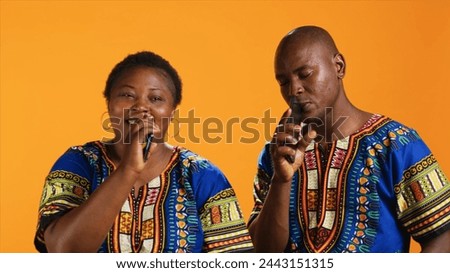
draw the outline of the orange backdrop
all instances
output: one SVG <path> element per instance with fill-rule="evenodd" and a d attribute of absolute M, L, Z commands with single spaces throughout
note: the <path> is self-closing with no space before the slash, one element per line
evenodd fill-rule
<path fill-rule="evenodd" d="M 200 143 L 187 140 L 181 144 L 210 159 L 223 170 L 235 188 L 246 218 L 252 209 L 252 183 L 258 154 L 265 141 L 261 119 L 269 109 L 272 117 L 279 117 L 285 108 L 273 75 L 273 54 L 279 40 L 286 32 L 299 25 L 312 24 L 323 26 L 331 32 L 347 62 L 346 91 L 354 104 L 369 111 L 386 114 L 418 130 L 438 159 L 446 173 L 450 174 L 449 147 L 450 132 L 447 119 L 450 113 L 449 101 L 450 39 L 449 2 L 417 1 L 348 1 L 307 1 L 179 1 L 175 2 L 143 1 L 1 1 L 0 68 L 1 114 L 0 252 L 34 252 L 33 239 L 36 224 L 38 204 L 44 179 L 55 160 L 71 145 L 84 143 L 104 136 L 100 121 L 106 108 L 102 93 L 106 78 L 112 66 L 128 54 L 141 50 L 152 50 L 167 58 L 178 70 L 184 82 L 184 99 L 180 108 L 180 117 L 187 117 L 190 110 L 203 121 L 214 116 L 224 123 L 224 131 L 208 135 L 219 140 L 217 144 L 207 144 L 202 138 L 204 127 L 196 124 L 194 132 Z M 240 138 L 252 138 L 236 122 L 250 117 L 257 117 L 248 126 L 261 132 L 259 139 L 250 143 L 239 143 Z M 188 136 L 188 127 L 182 124 L 179 136 Z M 168 142 L 177 145 L 178 140 L 172 135 Z M 417 244 L 413 244 L 412 251 L 419 251 Z M 210 123 L 207 130 L 218 126 Z"/>

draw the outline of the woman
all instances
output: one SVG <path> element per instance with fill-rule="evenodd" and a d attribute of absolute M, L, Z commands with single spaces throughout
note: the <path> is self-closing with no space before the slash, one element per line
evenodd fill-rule
<path fill-rule="evenodd" d="M 35 246 L 41 252 L 232 252 L 248 251 L 253 248 L 237 199 L 231 186 L 221 171 L 207 160 L 186 149 L 171 146 L 163 141 L 174 112 L 181 100 L 181 81 L 176 71 L 165 59 L 151 52 L 140 52 L 128 56 L 113 69 L 108 78 L 104 92 L 115 137 L 107 143 L 97 141 L 70 148 L 54 165 L 46 180 L 40 204 L 38 226 L 35 238 Z M 153 135 L 147 160 L 143 148 L 148 135 Z"/>

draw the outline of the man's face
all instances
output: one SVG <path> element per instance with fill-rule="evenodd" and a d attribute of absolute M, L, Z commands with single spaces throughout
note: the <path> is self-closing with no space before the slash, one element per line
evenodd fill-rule
<path fill-rule="evenodd" d="M 341 85 L 339 76 L 340 66 L 333 53 L 326 47 L 317 42 L 310 42 L 299 39 L 295 39 L 286 42 L 278 49 L 275 62 L 275 69 L 276 79 L 280 85 L 282 96 L 289 105 L 292 95 L 301 107 L 302 119 L 309 118 L 318 118 L 323 119 L 325 116 L 325 108 L 330 107 L 336 107 L 336 100 L 341 93 Z"/>

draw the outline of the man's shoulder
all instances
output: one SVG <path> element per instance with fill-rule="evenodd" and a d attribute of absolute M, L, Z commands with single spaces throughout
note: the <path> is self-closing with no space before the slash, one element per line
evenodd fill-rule
<path fill-rule="evenodd" d="M 380 129 L 384 129 L 384 131 L 388 132 L 388 134 L 402 135 L 413 134 L 417 134 L 416 130 L 413 128 L 399 121 L 389 117 L 388 116 L 380 115 L 380 119 L 382 120 L 381 124 Z"/>
<path fill-rule="evenodd" d="M 375 114 L 371 123 L 362 132 L 364 137 L 373 141 L 376 139 L 383 142 L 385 145 L 390 146 L 392 145 L 393 148 L 398 148 L 417 141 L 421 139 L 419 135 L 415 129 L 399 121 L 393 119 L 387 116 L 379 114 Z"/>
<path fill-rule="evenodd" d="M 375 113 L 370 116 L 370 117 L 357 132 L 367 131 L 371 131 L 383 129 L 391 130 L 395 128 L 404 128 L 404 129 L 409 131 L 413 131 L 414 129 L 406 125 L 401 122 L 394 119 L 388 116 L 381 114 Z"/>

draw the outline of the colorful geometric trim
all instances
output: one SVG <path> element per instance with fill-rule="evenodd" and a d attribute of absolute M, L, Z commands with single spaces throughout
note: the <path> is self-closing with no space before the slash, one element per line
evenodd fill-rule
<path fill-rule="evenodd" d="M 205 251 L 210 252 L 228 252 L 236 250 L 248 249 L 248 250 L 252 249 L 251 239 L 246 229 L 245 223 L 238 205 L 234 190 L 230 189 L 226 189 L 218 193 L 207 201 L 200 211 L 200 219 L 204 228 L 205 244 Z"/>
<path fill-rule="evenodd" d="M 166 167 L 159 176 L 137 189 L 132 189 L 114 221 L 112 226 L 98 252 L 199 252 L 206 251 L 225 252 L 248 251 L 254 249 L 233 190 L 227 179 L 219 169 L 207 160 L 186 149 L 174 147 L 172 155 Z M 106 144 L 96 141 L 80 146 L 71 147 L 55 164 L 47 178 L 44 187 L 34 246 L 41 252 L 47 252 L 43 234 L 45 229 L 50 222 L 86 201 L 89 197 L 107 178 L 115 170 L 115 166 L 107 154 Z M 209 213 L 212 217 L 211 226 L 202 226 L 200 218 Z M 211 236 L 205 239 L 205 233 Z"/>
<path fill-rule="evenodd" d="M 434 156 L 432 154 L 424 158 L 404 172 L 401 182 L 395 186 L 394 190 L 397 197 L 398 207 L 397 211 L 399 219 L 416 240 L 420 242 L 431 236 L 435 233 L 445 229 L 450 228 L 450 185 L 449 181 L 442 171 Z"/>
<path fill-rule="evenodd" d="M 47 177 L 46 182 L 41 199 L 40 212 L 41 215 L 50 215 L 60 211 L 60 205 L 66 208 L 68 207 L 72 208 L 78 206 L 88 198 L 89 187 L 90 185 L 86 179 L 76 174 L 66 171 L 52 171 Z"/>
<path fill-rule="evenodd" d="M 450 189 L 448 181 L 431 154 L 417 164 L 418 155 L 429 155 L 429 150 L 416 131 L 381 115 L 373 115 L 362 128 L 345 139 L 341 139 L 328 144 L 328 150 L 314 143 L 306 148 L 303 166 L 294 174 L 289 201 L 289 241 L 285 252 L 408 252 L 410 233 L 418 242 L 431 239 L 450 229 Z M 268 144 L 260 157 L 258 172 L 254 182 L 254 193 L 255 205 L 250 218 L 249 224 L 255 219 L 262 208 L 270 186 L 273 169 Z M 398 200 L 399 211 L 395 211 L 395 196 Z M 392 244 L 386 244 L 384 238 L 392 238 Z M 415 165 L 405 170 L 413 161 Z"/>

